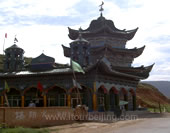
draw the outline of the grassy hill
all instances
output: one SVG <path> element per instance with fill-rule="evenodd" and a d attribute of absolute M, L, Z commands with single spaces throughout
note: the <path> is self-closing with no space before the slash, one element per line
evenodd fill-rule
<path fill-rule="evenodd" d="M 152 85 L 157 88 L 158 88 L 160 92 L 161 92 L 167 97 L 170 99 L 170 81 L 143 81 L 143 83 L 146 83 Z"/>
<path fill-rule="evenodd" d="M 159 106 L 159 102 L 160 104 L 162 109 L 163 108 L 165 107 L 170 113 L 170 100 L 165 96 L 156 88 L 153 86 L 149 84 L 143 83 L 139 83 L 139 84 L 136 91 L 137 99 L 137 105 L 141 105 L 142 107 L 151 108 L 157 108 L 158 110 Z"/>

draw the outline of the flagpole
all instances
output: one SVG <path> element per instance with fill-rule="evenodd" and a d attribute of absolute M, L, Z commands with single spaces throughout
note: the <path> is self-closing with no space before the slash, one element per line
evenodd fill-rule
<path fill-rule="evenodd" d="M 4 98 L 5 96 L 5 101 L 6 101 L 8 108 L 9 106 L 9 102 L 5 91 Z"/>
<path fill-rule="evenodd" d="M 5 36 L 4 38 L 3 49 L 3 54 L 4 56 L 4 52 L 5 40 Z"/>
<path fill-rule="evenodd" d="M 79 99 L 80 99 L 80 103 L 82 106 L 82 102 L 79 90 L 78 88 L 76 76 L 74 70 L 73 71 L 73 76 L 76 82 L 76 87 Z M 71 60 L 71 62 L 72 62 L 72 61 Z M 71 64 L 72 66 L 72 63 Z"/>
<path fill-rule="evenodd" d="M 5 82 L 5 86 L 4 84 L 5 91 L 4 95 L 5 99 L 6 102 L 8 107 L 9 107 L 9 103 L 6 93 L 7 92 L 11 91 L 10 90 L 10 89 L 6 81 Z"/>

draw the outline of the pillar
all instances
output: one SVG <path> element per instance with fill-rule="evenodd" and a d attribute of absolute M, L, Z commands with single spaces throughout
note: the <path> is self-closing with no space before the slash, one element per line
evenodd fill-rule
<path fill-rule="evenodd" d="M 125 94 L 124 96 L 124 100 L 127 101 L 128 101 L 128 94 Z M 128 105 L 129 103 L 125 105 L 125 109 L 128 110 Z"/>
<path fill-rule="evenodd" d="M 23 96 L 21 96 L 21 107 L 24 107 L 25 101 L 25 97 Z"/>
<path fill-rule="evenodd" d="M 1 96 L 1 106 L 4 106 L 4 96 Z"/>
<path fill-rule="evenodd" d="M 133 95 L 133 109 L 135 112 L 136 108 L 136 95 Z"/>
<path fill-rule="evenodd" d="M 44 107 L 47 107 L 47 96 L 45 94 L 43 97 L 43 101 Z"/>
<path fill-rule="evenodd" d="M 104 94 L 105 98 L 105 111 L 108 111 L 109 109 L 110 101 L 109 94 L 105 93 L 107 94 Z"/>
<path fill-rule="evenodd" d="M 97 97 L 96 92 L 97 94 L 96 89 L 96 82 L 94 82 L 94 86 L 93 99 L 93 110 L 96 111 L 97 111 Z"/>
<path fill-rule="evenodd" d="M 67 103 L 68 107 L 71 107 L 71 94 L 67 94 Z"/>

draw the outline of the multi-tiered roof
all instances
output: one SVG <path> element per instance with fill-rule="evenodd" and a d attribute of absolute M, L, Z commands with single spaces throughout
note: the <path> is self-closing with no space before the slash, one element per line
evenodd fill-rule
<path fill-rule="evenodd" d="M 134 58 L 136 58 L 142 54 L 145 47 L 146 46 L 144 46 L 140 48 L 127 49 L 126 46 L 126 42 L 132 39 L 135 35 L 138 29 L 138 28 L 131 30 L 121 30 L 115 27 L 115 26 L 112 20 L 107 20 L 101 13 L 100 17 L 95 20 L 92 20 L 88 28 L 84 30 L 81 28 L 78 30 L 73 29 L 69 28 L 69 35 L 68 35 L 70 39 L 74 40 L 73 42 L 75 43 L 75 41 L 79 36 L 80 32 L 82 37 L 83 38 L 90 43 L 89 54 L 90 63 L 86 66 L 88 67 L 91 66 L 95 66 L 95 64 L 100 62 L 105 57 L 110 64 L 111 70 L 119 73 L 126 74 L 133 76 L 137 76 L 141 78 L 142 79 L 144 79 L 148 77 L 153 65 L 145 67 L 144 66 L 138 67 L 132 67 L 131 65 L 133 62 Z M 72 58 L 73 56 L 71 55 L 75 53 L 74 52 L 71 48 L 63 46 L 64 52 L 64 56 Z M 77 53 L 82 54 L 81 50 Z M 76 44 L 77 46 L 82 44 L 78 43 L 80 44 Z M 79 59 L 75 61 L 79 62 Z M 80 56 L 78 55 L 76 54 L 76 56 Z"/>

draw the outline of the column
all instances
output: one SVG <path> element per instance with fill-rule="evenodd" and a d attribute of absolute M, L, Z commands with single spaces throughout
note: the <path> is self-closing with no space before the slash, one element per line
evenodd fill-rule
<path fill-rule="evenodd" d="M 134 93 L 133 98 L 133 109 L 135 112 L 136 108 L 136 95 Z"/>
<path fill-rule="evenodd" d="M 67 103 L 68 107 L 71 107 L 71 94 L 69 94 L 71 93 L 67 94 Z"/>
<path fill-rule="evenodd" d="M 124 100 L 128 102 L 128 94 L 125 94 L 124 96 Z M 125 109 L 128 110 L 128 105 L 129 103 L 125 105 Z"/>
<path fill-rule="evenodd" d="M 107 92 L 105 95 L 104 93 L 105 99 L 105 111 L 108 111 L 109 110 L 110 102 L 109 94 Z"/>
<path fill-rule="evenodd" d="M 21 107 L 24 107 L 25 102 L 25 98 L 22 94 L 21 99 Z"/>
<path fill-rule="evenodd" d="M 116 107 L 119 106 L 119 95 L 117 94 L 115 94 L 115 105 Z"/>
<path fill-rule="evenodd" d="M 1 96 L 1 105 L 4 106 L 4 96 Z"/>
<path fill-rule="evenodd" d="M 46 93 L 43 97 L 44 108 L 45 107 L 47 107 L 47 98 Z"/>
<path fill-rule="evenodd" d="M 96 82 L 94 82 L 94 86 L 93 99 L 93 110 L 96 111 L 97 111 L 97 97 L 96 92 L 97 94 L 96 89 Z"/>

